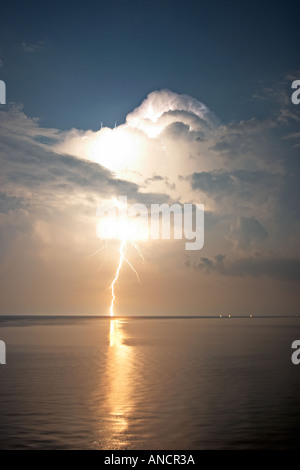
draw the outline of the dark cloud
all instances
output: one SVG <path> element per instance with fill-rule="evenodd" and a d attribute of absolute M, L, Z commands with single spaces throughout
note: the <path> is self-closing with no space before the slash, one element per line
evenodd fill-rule
<path fill-rule="evenodd" d="M 198 173 L 196 172 L 191 175 L 191 183 L 192 189 L 196 190 L 197 189 L 209 193 L 214 194 L 227 192 L 231 192 L 233 188 L 234 184 L 233 176 L 229 172 L 214 171 L 212 172 L 204 172 Z"/>
<path fill-rule="evenodd" d="M 259 242 L 263 242 L 268 238 L 268 233 L 266 230 L 255 217 L 240 217 L 234 227 L 232 227 L 231 236 L 236 242 L 238 248 L 245 250 L 250 248 L 255 243 Z"/>
<path fill-rule="evenodd" d="M 146 183 L 158 181 L 163 181 L 164 179 L 165 178 L 159 175 L 154 175 L 150 178 L 147 178 L 145 181 Z"/>
<path fill-rule="evenodd" d="M 213 126 L 213 120 L 207 120 L 196 115 L 191 112 L 185 111 L 167 111 L 169 112 L 163 113 L 158 122 L 164 126 L 164 130 L 162 136 L 177 138 L 188 137 L 199 142 L 204 141 L 211 135 L 211 131 Z"/>
<path fill-rule="evenodd" d="M 0 142 L 0 157 L 3 170 L 0 178 L 5 186 L 9 185 L 9 183 L 25 187 L 28 189 L 39 189 L 43 191 L 47 189 L 56 191 L 60 188 L 70 191 L 82 190 L 96 192 L 100 195 L 109 194 L 113 192 L 130 194 L 137 193 L 138 189 L 136 185 L 115 179 L 111 173 L 99 165 L 95 163 L 84 161 L 68 155 L 60 155 L 49 150 L 44 149 L 33 142 L 15 142 L 8 137 Z"/>
<path fill-rule="evenodd" d="M 41 205 L 48 204 L 54 199 L 65 195 L 66 199 L 72 194 L 86 196 L 90 195 L 101 198 L 121 195 L 125 195 L 131 200 L 142 202 L 149 200 L 153 202 L 167 201 L 167 196 L 162 194 L 139 194 L 139 185 L 115 177 L 113 173 L 97 163 L 79 159 L 73 156 L 52 151 L 51 147 L 41 144 L 35 140 L 35 123 L 27 119 L 22 119 L 22 114 L 14 110 L 13 113 L 16 117 L 17 126 L 25 131 L 28 122 L 27 130 L 22 137 L 15 135 L 13 120 L 10 113 L 7 113 L 10 125 L 6 121 L 6 132 L 1 136 L 0 147 L 0 153 L 1 173 L 0 178 L 2 194 L 0 201 L 0 207 L 4 211 L 9 210 L 16 202 L 19 194 L 34 194 Z M 51 197 L 46 202 L 45 197 Z M 22 201 L 18 198 L 18 204 Z"/>
<path fill-rule="evenodd" d="M 190 131 L 190 126 L 181 122 L 174 122 L 166 127 L 164 134 L 174 138 L 182 138 L 182 136 L 188 134 Z"/>
<path fill-rule="evenodd" d="M 264 171 L 233 170 L 231 171 L 216 170 L 209 172 L 195 172 L 190 177 L 190 181 L 192 189 L 202 191 L 218 199 L 224 196 L 231 196 L 235 198 L 251 200 L 256 199 L 261 199 L 264 203 L 277 192 L 282 184 L 282 175 L 278 174 L 274 174 Z"/>
<path fill-rule="evenodd" d="M 16 197 L 12 197 L 8 196 L 4 193 L 0 193 L 0 213 L 6 213 L 10 211 L 13 211 L 17 209 L 21 209 L 22 207 L 22 199 Z"/>
<path fill-rule="evenodd" d="M 189 260 L 185 263 L 187 267 L 193 267 L 194 269 L 203 271 L 206 273 L 210 273 L 214 272 L 224 276 L 230 276 L 245 277 L 249 276 L 254 277 L 266 277 L 278 280 L 289 281 L 300 281 L 300 259 L 296 258 L 264 257 L 258 254 L 255 256 L 242 258 L 231 261 L 226 259 L 225 255 L 218 255 L 212 259 L 203 257 L 199 262 L 195 262 L 193 263 Z"/>

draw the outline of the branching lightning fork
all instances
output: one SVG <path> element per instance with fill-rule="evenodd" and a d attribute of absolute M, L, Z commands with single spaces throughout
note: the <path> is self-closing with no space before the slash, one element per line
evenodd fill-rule
<path fill-rule="evenodd" d="M 132 264 L 126 257 L 125 255 L 128 243 L 125 238 L 121 243 L 119 250 L 119 263 L 116 271 L 115 276 L 110 286 L 111 290 L 111 295 L 110 316 L 113 317 L 114 315 L 114 308 L 116 297 L 115 289 L 124 261 L 129 265 L 132 270 L 136 275 L 139 282 L 140 282 L 140 279 L 138 273 Z M 138 253 L 142 258 L 144 261 L 144 258 L 141 253 L 136 243 L 132 242 L 132 246 L 136 249 Z"/>

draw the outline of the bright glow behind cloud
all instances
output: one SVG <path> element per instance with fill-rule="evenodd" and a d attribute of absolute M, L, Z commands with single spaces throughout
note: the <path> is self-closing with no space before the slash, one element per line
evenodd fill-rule
<path fill-rule="evenodd" d="M 73 130 L 64 135 L 64 140 L 56 146 L 56 150 L 70 154 L 86 160 L 98 163 L 115 173 L 120 174 L 126 172 L 128 163 L 131 168 L 135 166 L 138 158 L 142 151 L 143 143 L 136 134 L 131 132 L 124 124 L 114 129 L 104 128 L 96 132 L 90 131 L 85 132 Z"/>
<path fill-rule="evenodd" d="M 178 179 L 179 175 L 186 177 L 198 169 L 207 170 L 217 167 L 214 159 L 207 159 L 208 151 L 208 139 L 215 131 L 217 127 L 217 120 L 205 105 L 187 95 L 179 95 L 168 90 L 151 92 L 140 106 L 127 116 L 126 123 L 113 129 L 103 128 L 96 132 L 72 130 L 63 134 L 60 142 L 56 147 L 56 151 L 71 154 L 83 159 L 98 163 L 110 170 L 119 178 L 126 179 L 139 185 L 142 192 L 166 192 L 175 198 L 188 197 L 190 185 L 184 182 L 184 178 Z"/>

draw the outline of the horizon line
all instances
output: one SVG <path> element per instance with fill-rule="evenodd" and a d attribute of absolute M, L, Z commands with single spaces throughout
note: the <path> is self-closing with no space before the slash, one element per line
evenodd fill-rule
<path fill-rule="evenodd" d="M 300 314 L 276 315 L 269 315 L 249 314 L 245 315 L 231 314 L 205 315 L 116 315 L 112 316 L 108 315 L 71 315 L 67 314 L 59 315 L 50 315 L 36 314 L 30 315 L 26 314 L 22 315 L 17 314 L 3 315 L 0 314 L 0 320 L 11 319 L 59 319 L 63 318 L 68 319 L 74 319 L 78 318 L 85 319 L 111 319 L 109 320 L 118 319 L 186 319 L 213 319 L 220 318 L 218 319 L 227 318 L 231 319 L 235 318 L 299 318 Z"/>

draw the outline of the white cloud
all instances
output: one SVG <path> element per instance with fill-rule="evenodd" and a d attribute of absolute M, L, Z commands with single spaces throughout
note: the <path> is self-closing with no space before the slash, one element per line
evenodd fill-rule
<path fill-rule="evenodd" d="M 166 191 L 171 196 L 177 198 L 192 198 L 189 184 L 185 181 L 185 177 L 200 168 L 207 170 L 215 168 L 218 163 L 218 156 L 209 150 L 213 136 L 218 126 L 218 120 L 206 106 L 195 99 L 186 95 L 179 95 L 168 90 L 151 92 L 140 106 L 127 116 L 126 123 L 112 129 L 104 128 L 96 132 L 89 131 L 83 132 L 74 129 L 61 135 L 60 141 L 55 147 L 56 151 L 69 153 L 83 159 L 99 163 L 114 172 L 117 177 L 127 179 L 139 185 L 143 191 Z M 152 176 L 157 173 L 162 179 L 153 181 Z M 167 178 L 169 187 L 164 184 Z"/>
<path fill-rule="evenodd" d="M 141 130 L 150 137 L 156 137 L 169 125 L 175 122 L 180 122 L 188 126 L 190 131 L 200 131 L 204 128 L 210 129 L 215 127 L 217 120 L 205 105 L 194 98 L 187 95 L 179 95 L 169 90 L 162 90 L 150 93 L 143 103 L 127 116 L 126 121 L 128 126 Z"/>

